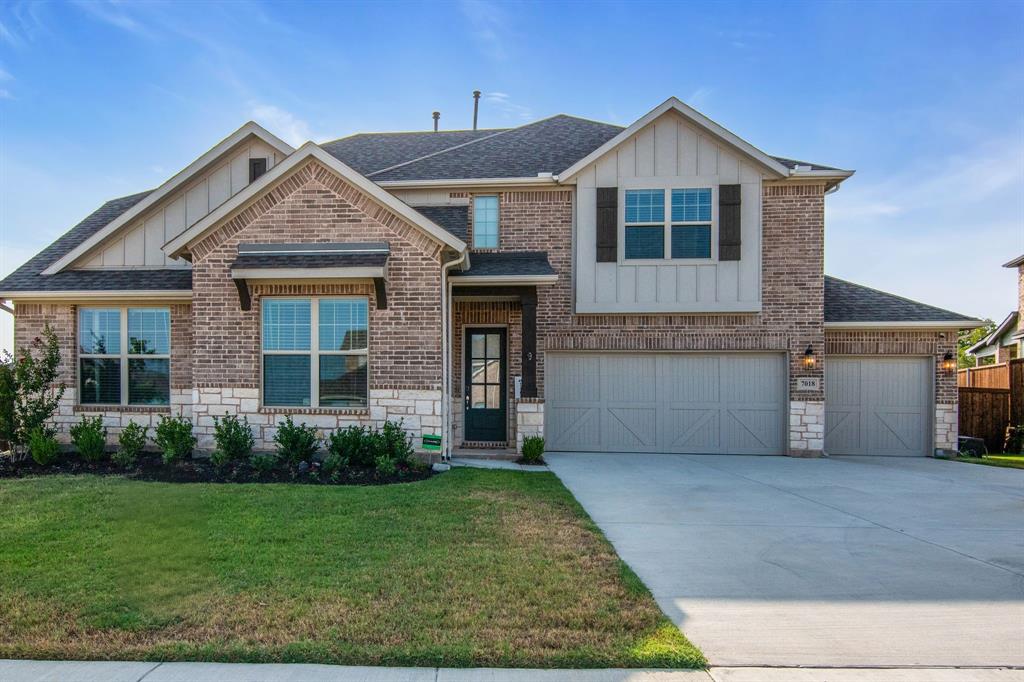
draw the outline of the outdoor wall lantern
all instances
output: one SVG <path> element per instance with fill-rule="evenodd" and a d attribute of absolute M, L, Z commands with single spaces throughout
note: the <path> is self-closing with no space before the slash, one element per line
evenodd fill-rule
<path fill-rule="evenodd" d="M 944 355 L 941 362 L 941 367 L 945 372 L 950 373 L 956 370 L 957 366 L 956 358 L 951 351 L 947 351 Z"/>
<path fill-rule="evenodd" d="M 804 352 L 803 357 L 803 364 L 804 368 L 809 369 L 813 369 L 816 364 L 816 359 L 812 345 L 809 344 Z"/>

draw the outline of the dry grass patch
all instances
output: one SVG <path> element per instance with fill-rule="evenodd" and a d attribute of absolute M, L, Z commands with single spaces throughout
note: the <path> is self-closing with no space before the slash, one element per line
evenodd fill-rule
<path fill-rule="evenodd" d="M 392 665 L 581 667 L 688 667 L 704 665 L 703 657 L 662 614 L 641 582 L 630 571 L 554 475 L 460 469 L 419 483 L 367 488 L 339 487 L 143 483 L 114 478 L 60 477 L 0 481 L 0 538 L 0 657 L 313 662 Z"/>

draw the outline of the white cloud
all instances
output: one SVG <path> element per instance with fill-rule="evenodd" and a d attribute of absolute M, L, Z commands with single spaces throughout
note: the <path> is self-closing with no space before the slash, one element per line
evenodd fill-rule
<path fill-rule="evenodd" d="M 297 146 L 313 138 L 309 124 L 291 113 L 276 106 L 263 103 L 253 103 L 250 108 L 250 115 L 255 121 L 293 146 Z"/>
<path fill-rule="evenodd" d="M 712 89 L 707 86 L 701 86 L 692 92 L 684 101 L 690 106 L 698 110 L 706 107 L 710 99 Z"/>
<path fill-rule="evenodd" d="M 508 57 L 505 34 L 510 21 L 503 9 L 496 4 L 485 0 L 462 0 L 459 5 L 462 13 L 470 24 L 470 34 L 485 55 L 497 61 L 505 61 Z"/>
<path fill-rule="evenodd" d="M 101 2 L 93 0 L 75 2 L 77 6 L 95 18 L 106 23 L 141 37 L 152 39 L 157 38 L 156 34 L 138 20 L 128 13 L 127 6 L 112 2 Z"/>
<path fill-rule="evenodd" d="M 906 171 L 873 181 L 855 176 L 826 201 L 826 270 L 831 274 L 964 313 L 1000 319 L 1017 304 L 1015 273 L 999 266 L 1024 251 L 1024 141 L 1015 135 L 976 146 L 972 152 L 919 161 Z"/>
<path fill-rule="evenodd" d="M 484 115 L 495 114 L 497 119 L 506 122 L 511 121 L 517 123 L 530 121 L 535 117 L 530 107 L 516 103 L 509 94 L 501 92 L 490 92 L 482 94 L 483 105 L 481 109 L 481 119 Z"/>
<path fill-rule="evenodd" d="M 0 67 L 0 81 L 6 81 L 13 80 L 13 76 L 7 71 L 2 67 Z"/>
<path fill-rule="evenodd" d="M 0 88 L 0 99 L 6 99 L 11 100 L 15 99 L 14 95 L 8 90 L 4 88 Z"/>

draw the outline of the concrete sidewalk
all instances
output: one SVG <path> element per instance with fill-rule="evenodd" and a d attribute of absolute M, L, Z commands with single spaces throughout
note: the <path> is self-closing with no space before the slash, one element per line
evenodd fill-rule
<path fill-rule="evenodd" d="M 288 664 L 175 663 L 43 661 L 0 660 L 0 679 L 4 682 L 557 682 L 563 680 L 575 682 L 1024 682 L 1024 670 L 988 668 L 938 668 L 864 669 L 724 667 L 707 670 L 664 671 L 656 670 L 568 670 L 401 668 Z"/>

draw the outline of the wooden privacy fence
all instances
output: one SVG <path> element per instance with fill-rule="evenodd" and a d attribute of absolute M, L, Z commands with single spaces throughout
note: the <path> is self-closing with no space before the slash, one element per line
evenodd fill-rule
<path fill-rule="evenodd" d="M 1006 363 L 968 368 L 958 370 L 958 387 L 997 388 L 1009 388 L 1010 365 Z"/>
<path fill-rule="evenodd" d="M 1007 426 L 1024 424 L 1024 358 L 997 365 L 961 370 L 958 375 L 959 411 L 959 435 L 983 438 L 989 451 L 1001 453 Z M 1002 385 L 989 385 L 1002 380 Z M 964 381 L 970 381 L 970 385 L 964 385 Z"/>
<path fill-rule="evenodd" d="M 983 439 L 989 452 L 1002 452 L 1005 431 L 1010 419 L 1010 390 L 1006 388 L 991 388 L 959 387 L 959 431 L 961 435 L 974 437 Z"/>

